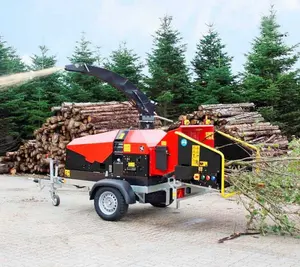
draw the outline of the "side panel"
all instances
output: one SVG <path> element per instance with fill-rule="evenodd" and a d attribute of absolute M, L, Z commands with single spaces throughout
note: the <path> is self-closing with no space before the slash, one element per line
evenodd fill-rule
<path fill-rule="evenodd" d="M 95 162 L 99 162 L 101 163 L 105 161 L 111 154 L 113 151 L 113 143 L 111 142 L 109 143 L 89 144 L 85 144 L 73 146 L 69 146 L 66 148 L 70 151 L 71 151 L 75 152 L 81 155 L 85 158 L 85 160 L 91 163 Z"/>
<path fill-rule="evenodd" d="M 182 133 L 183 133 L 194 139 L 203 143 L 213 148 L 215 146 L 214 141 L 214 126 L 212 125 L 193 125 L 189 126 L 181 126 L 180 128 Z"/>
<path fill-rule="evenodd" d="M 92 181 L 97 181 L 100 179 L 104 178 L 105 176 L 106 171 L 112 170 L 112 154 L 109 155 L 107 159 L 103 162 L 99 162 L 95 161 L 92 163 L 88 162 L 83 155 L 67 149 L 66 154 L 66 159 L 67 157 L 65 168 L 65 175 L 67 178 Z"/>
<path fill-rule="evenodd" d="M 148 146 L 144 143 L 127 143 L 125 139 L 123 146 L 123 153 L 130 154 L 137 154 L 144 155 L 149 154 L 149 150 Z"/>
<path fill-rule="evenodd" d="M 252 149 L 245 143 L 241 141 L 239 142 L 235 139 L 229 138 L 225 135 L 219 132 L 215 132 L 215 144 L 217 149 L 223 153 L 227 161 L 228 160 L 234 160 L 243 159 L 247 158 L 252 157 L 254 149 Z"/>
<path fill-rule="evenodd" d="M 166 174 L 174 171 L 176 166 L 178 162 L 178 147 L 177 145 L 178 141 L 178 137 L 179 136 L 174 133 L 179 129 L 174 129 L 174 130 L 167 132 L 167 133 L 163 139 L 158 143 L 158 146 L 165 146 L 167 149 L 167 166 L 166 170 L 161 170 L 155 167 L 157 166 L 156 149 L 151 147 L 150 152 L 150 176 L 160 175 L 164 175 Z"/>
<path fill-rule="evenodd" d="M 112 163 L 112 154 L 109 155 L 107 159 L 103 162 L 93 161 L 93 163 L 88 162 L 84 156 L 80 154 L 73 151 L 67 149 L 66 154 L 66 169 L 84 171 L 104 172 L 109 169 L 109 165 L 113 164 Z"/>
<path fill-rule="evenodd" d="M 148 155 L 144 155 L 124 154 L 123 159 L 123 176 L 126 176 L 135 177 L 135 176 L 147 178 L 149 174 L 149 159 Z"/>
<path fill-rule="evenodd" d="M 181 133 L 177 133 L 179 134 L 178 143 L 178 164 L 175 169 L 175 175 L 176 179 L 195 184 L 207 187 L 211 187 L 216 189 L 220 189 L 224 187 L 224 166 L 225 162 L 223 154 L 215 149 L 208 146 Z"/>

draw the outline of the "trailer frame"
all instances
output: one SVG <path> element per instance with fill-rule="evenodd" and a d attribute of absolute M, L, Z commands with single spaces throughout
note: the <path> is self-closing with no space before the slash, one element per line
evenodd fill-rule
<path fill-rule="evenodd" d="M 166 207 L 174 203 L 176 209 L 180 209 L 180 201 L 193 197 L 202 195 L 213 192 L 220 192 L 216 189 L 210 188 L 183 182 L 177 180 L 173 177 L 169 177 L 167 182 L 149 186 L 144 186 L 130 185 L 130 189 L 132 189 L 136 197 L 135 201 L 130 203 L 126 203 L 127 206 L 136 202 L 138 202 L 143 204 L 150 203 L 146 201 L 146 195 L 152 193 L 163 191 L 166 193 L 165 206 Z M 34 182 L 38 184 L 42 191 L 45 187 L 49 187 L 49 191 L 51 200 L 53 206 L 59 206 L 61 202 L 60 196 L 58 194 L 58 189 L 67 186 L 75 186 L 81 188 L 87 188 L 91 199 L 94 199 L 91 196 L 92 190 L 98 190 L 103 186 L 99 186 L 94 189 L 87 186 L 80 186 L 70 183 L 66 184 L 66 180 L 63 178 L 58 176 L 58 170 L 59 162 L 50 158 L 49 160 L 50 168 L 50 172 L 49 179 L 37 178 L 33 179 Z M 105 180 L 110 180 L 116 183 L 126 182 L 126 180 L 121 180 L 112 178 L 108 178 Z M 105 218 L 98 213 L 101 218 L 105 220 L 115 220 Z M 118 189 L 116 186 L 110 185 L 111 188 Z M 100 183 L 103 180 L 99 180 Z"/>

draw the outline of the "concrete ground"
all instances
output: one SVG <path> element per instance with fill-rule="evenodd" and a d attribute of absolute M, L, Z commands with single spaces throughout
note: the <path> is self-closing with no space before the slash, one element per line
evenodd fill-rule
<path fill-rule="evenodd" d="M 20 177 L 0 176 L 0 266 L 28 266 L 32 267 L 73 266 L 188 266 L 253 266 L 257 267 L 268 266 L 300 266 L 300 239 L 272 236 L 244 236 L 218 244 L 219 239 L 228 236 L 234 232 L 244 231 L 245 220 L 243 208 L 232 201 L 223 199 L 218 194 L 211 194 L 189 199 L 182 202 L 179 210 L 174 209 L 173 205 L 165 209 L 154 208 L 150 205 L 137 204 L 130 206 L 128 214 L 121 222 L 107 222 L 100 219 L 94 210 L 93 202 L 88 200 L 88 192 L 83 189 L 61 189 L 59 193 L 61 200 L 61 205 L 57 207 L 52 206 L 47 188 L 42 191 L 27 177 Z"/>

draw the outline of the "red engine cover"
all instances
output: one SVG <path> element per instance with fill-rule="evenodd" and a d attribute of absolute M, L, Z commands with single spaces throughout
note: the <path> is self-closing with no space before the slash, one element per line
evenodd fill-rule
<path fill-rule="evenodd" d="M 75 152 L 85 157 L 86 161 L 90 163 L 97 162 L 102 163 L 112 154 L 113 150 L 113 143 L 119 131 L 120 130 L 111 131 L 94 135 L 92 135 L 75 139 L 67 145 L 67 149 Z"/>

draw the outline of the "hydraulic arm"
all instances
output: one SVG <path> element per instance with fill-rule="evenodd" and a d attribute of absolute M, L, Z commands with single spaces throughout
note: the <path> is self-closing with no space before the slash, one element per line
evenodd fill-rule
<path fill-rule="evenodd" d="M 65 70 L 85 74 L 96 77 L 101 80 L 109 84 L 121 92 L 126 95 L 130 102 L 137 108 L 139 112 L 140 126 L 141 129 L 154 129 L 155 104 L 154 102 L 149 99 L 146 95 L 131 82 L 127 79 L 109 70 L 102 68 L 84 64 L 79 66 L 75 65 L 69 65 L 65 66 Z"/>

